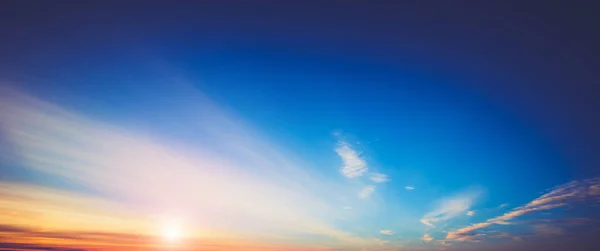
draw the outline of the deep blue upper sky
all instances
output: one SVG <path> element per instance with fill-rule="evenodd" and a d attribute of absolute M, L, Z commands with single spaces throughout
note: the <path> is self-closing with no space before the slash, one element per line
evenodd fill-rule
<path fill-rule="evenodd" d="M 338 164 L 335 158 L 322 157 L 320 150 L 329 148 L 339 139 L 331 135 L 337 132 L 359 144 L 365 158 L 394 181 L 386 185 L 383 197 L 394 198 L 410 184 L 428 189 L 426 194 L 440 196 L 453 193 L 472 185 L 486 187 L 486 199 L 481 202 L 481 207 L 494 207 L 510 201 L 515 206 L 529 202 L 546 189 L 571 181 L 600 176 L 600 117 L 596 109 L 600 106 L 599 50 L 600 34 L 594 24 L 599 22 L 594 9 L 580 3 L 521 1 L 472 2 L 468 4 L 451 1 L 421 1 L 360 3 L 352 1 L 304 2 L 265 1 L 260 3 L 208 1 L 181 1 L 175 4 L 136 1 L 91 3 L 78 1 L 32 2 L 18 1 L 4 4 L 0 11 L 0 78 L 41 98 L 98 118 L 125 124 L 137 123 L 133 118 L 145 117 L 153 129 L 181 141 L 201 140 L 158 117 L 164 104 L 154 100 L 167 100 L 164 83 L 170 81 L 185 81 L 223 107 L 236 114 L 284 147 L 318 167 Z M 419 208 L 426 209 L 425 199 L 415 197 Z"/>

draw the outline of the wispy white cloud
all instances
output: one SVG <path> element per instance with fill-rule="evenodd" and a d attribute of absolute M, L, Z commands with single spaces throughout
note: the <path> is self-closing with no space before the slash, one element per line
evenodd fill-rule
<path fill-rule="evenodd" d="M 458 241 L 470 240 L 464 236 L 473 236 L 477 230 L 489 227 L 495 224 L 511 224 L 510 221 L 523 215 L 549 210 L 587 201 L 598 202 L 599 195 L 594 192 L 594 187 L 600 185 L 600 178 L 594 178 L 580 181 L 575 181 L 556 187 L 549 192 L 539 197 L 523 206 L 514 209 L 500 216 L 495 217 L 483 222 L 474 224 L 448 233 L 446 239 Z"/>
<path fill-rule="evenodd" d="M 411 191 L 409 190 L 414 190 L 415 188 L 411 186 L 406 186 L 405 189 Z"/>
<path fill-rule="evenodd" d="M 358 192 L 357 197 L 361 199 L 365 199 L 370 197 L 374 192 L 375 190 L 375 186 L 371 185 L 368 185 L 364 187 Z"/>
<path fill-rule="evenodd" d="M 337 146 L 335 150 L 342 160 L 343 164 L 339 171 L 343 175 L 348 178 L 354 178 L 359 177 L 365 174 L 368 170 L 367 164 L 365 160 L 361 157 L 359 152 L 354 149 L 346 142 L 340 141 Z"/>
<path fill-rule="evenodd" d="M 382 246 L 387 244 L 388 243 L 390 242 L 388 240 L 384 240 L 377 238 L 374 239 L 374 240 L 377 245 Z"/>
<path fill-rule="evenodd" d="M 437 204 L 436 208 L 432 211 L 424 215 L 420 222 L 428 226 L 434 227 L 436 222 L 444 221 L 455 217 L 470 209 L 475 201 L 483 192 L 480 188 L 474 188 L 464 192 L 457 195 L 442 199 Z"/>
<path fill-rule="evenodd" d="M 425 235 L 424 233 L 424 236 L 420 238 L 421 240 L 425 242 L 429 242 L 433 240 L 433 239 L 430 234 L 426 233 Z"/>
<path fill-rule="evenodd" d="M 393 231 L 391 230 L 380 230 L 380 233 L 386 235 L 393 235 Z"/>
<path fill-rule="evenodd" d="M 370 177 L 371 180 L 377 183 L 381 183 L 386 182 L 390 180 L 388 176 L 384 174 L 378 173 L 372 173 Z"/>
<path fill-rule="evenodd" d="M 476 212 L 475 210 L 470 210 L 472 211 L 469 211 L 465 214 L 468 216 L 473 216 L 477 213 Z"/>

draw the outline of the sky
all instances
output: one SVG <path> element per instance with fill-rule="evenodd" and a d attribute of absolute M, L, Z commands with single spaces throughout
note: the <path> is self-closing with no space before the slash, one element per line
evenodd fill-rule
<path fill-rule="evenodd" d="M 332 251 L 403 250 L 597 250 L 600 230 L 600 116 L 599 36 L 595 6 L 578 2 L 496 1 L 372 1 L 180 1 L 173 3 L 154 1 L 3 1 L 0 5 L 0 237 L 0 250 L 324 250 Z"/>

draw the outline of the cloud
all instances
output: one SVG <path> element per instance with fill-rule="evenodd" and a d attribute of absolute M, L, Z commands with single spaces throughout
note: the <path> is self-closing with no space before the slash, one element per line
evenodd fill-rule
<path fill-rule="evenodd" d="M 343 165 L 339 170 L 341 174 L 350 179 L 359 177 L 365 174 L 368 170 L 367 164 L 365 160 L 361 157 L 359 153 L 355 150 L 347 143 L 341 140 L 335 150 L 342 160 Z"/>
<path fill-rule="evenodd" d="M 411 186 L 406 186 L 405 189 L 411 191 L 409 190 L 414 190 L 415 188 Z"/>
<path fill-rule="evenodd" d="M 380 233 L 386 235 L 393 235 L 393 231 L 391 230 L 380 230 Z"/>
<path fill-rule="evenodd" d="M 454 240 L 454 241 L 467 242 L 481 242 L 485 237 L 485 235 L 483 234 L 475 234 L 471 235 L 462 235 L 455 239 Z"/>
<path fill-rule="evenodd" d="M 437 206 L 433 211 L 426 213 L 420 221 L 427 226 L 434 227 L 436 222 L 444 221 L 455 217 L 470 209 L 472 205 L 475 201 L 483 192 L 481 189 L 475 188 L 451 197 L 445 198 L 439 201 Z"/>
<path fill-rule="evenodd" d="M 101 231 L 123 233 L 131 232 L 143 234 L 149 234 L 157 226 L 148 223 L 147 219 L 137 213 L 127 209 L 124 205 L 105 199 L 78 192 L 66 191 L 58 189 L 48 188 L 42 186 L 9 182 L 0 182 L 0 222 L 17 226 L 27 226 L 34 222 L 36 227 L 52 230 L 87 231 Z"/>
<path fill-rule="evenodd" d="M 553 226 L 545 224 L 536 224 L 538 225 L 534 225 L 533 227 L 535 231 L 538 235 L 547 236 L 557 235 L 561 235 L 564 233 L 563 229 Z"/>
<path fill-rule="evenodd" d="M 148 243 L 157 238 L 152 236 L 143 234 L 117 233 L 106 231 L 50 231 L 39 228 L 23 227 L 16 227 L 9 225 L 0 225 L 0 242 L 4 241 L 30 243 L 31 240 L 37 240 L 33 243 L 44 244 L 57 244 L 55 243 L 68 244 L 64 241 L 68 241 L 72 244 L 93 244 L 97 246 L 140 246 Z"/>
<path fill-rule="evenodd" d="M 370 197 L 375 190 L 375 186 L 371 185 L 368 185 L 364 187 L 358 192 L 357 197 L 361 199 L 365 199 Z"/>
<path fill-rule="evenodd" d="M 596 185 L 594 185 L 589 187 L 589 195 L 594 196 L 600 196 L 600 184 Z"/>
<path fill-rule="evenodd" d="M 26 251 L 30 251 L 28 250 L 35 251 L 43 250 L 60 251 L 89 251 L 86 249 L 75 248 L 69 247 L 61 247 L 54 245 L 50 246 L 50 245 L 25 244 L 23 244 L 25 243 L 0 243 L 0 250 L 5 250 Z"/>
<path fill-rule="evenodd" d="M 439 240 L 435 242 L 441 245 L 447 246 L 451 246 L 452 244 L 447 242 L 447 241 L 442 240 Z M 439 249 L 441 250 L 445 250 L 445 248 L 441 248 L 443 249 Z"/>
<path fill-rule="evenodd" d="M 518 222 L 520 223 L 537 225 L 540 224 L 551 224 L 555 226 L 580 226 L 589 224 L 594 222 L 595 221 L 589 218 L 554 218 L 550 219 L 532 219 Z"/>
<path fill-rule="evenodd" d="M 79 202 L 85 206 L 82 210 L 55 211 L 47 209 L 44 213 L 62 214 L 55 219 L 68 219 L 63 222 L 56 222 L 51 226 L 56 228 L 103 224 L 110 221 L 100 217 L 106 209 L 112 218 L 114 208 L 129 208 L 149 222 L 159 222 L 164 218 L 175 217 L 194 225 L 193 231 L 208 232 L 217 229 L 227 229 L 228 233 L 242 235 L 258 235 L 276 233 L 280 236 L 292 236 L 296 233 L 306 233 L 322 236 L 333 242 L 338 241 L 360 243 L 368 241 L 334 227 L 331 221 L 337 210 L 339 194 L 351 187 L 335 183 L 325 177 L 309 173 L 304 167 L 294 162 L 292 156 L 247 126 L 240 120 L 222 111 L 203 98 L 175 99 L 188 105 L 177 105 L 185 111 L 174 112 L 164 107 L 178 126 L 188 129 L 196 140 L 179 142 L 177 138 L 164 138 L 160 129 L 146 130 L 120 126 L 114 121 L 102 121 L 20 93 L 1 90 L 0 95 L 0 128 L 3 142 L 11 146 L 11 161 L 46 181 L 72 186 L 88 192 L 87 196 L 101 196 L 110 201 L 109 206 L 89 207 L 84 199 Z M 48 205 L 74 206 L 78 203 L 60 195 L 65 191 L 43 193 L 44 200 L 57 199 Z M 47 185 L 32 190 L 21 186 L 17 190 L 21 191 L 44 192 Z M 122 224 L 115 227 L 114 231 L 127 231 L 130 224 Z M 99 217 L 66 217 L 92 212 Z M 39 224 L 33 219 L 18 218 L 24 224 Z M 26 207 L 15 202 L 6 211 Z M 0 198 L 0 206 L 4 204 L 13 195 Z M 35 215 L 36 204 L 28 205 Z M 340 149 L 349 156 L 348 149 Z M 86 220 L 77 225 L 75 220 Z M 353 160 L 354 165 L 361 161 Z"/>
<path fill-rule="evenodd" d="M 473 216 L 477 213 L 476 212 L 475 210 L 470 210 L 472 211 L 469 211 L 465 214 L 468 216 Z"/>
<path fill-rule="evenodd" d="M 471 236 L 475 231 L 479 229 L 488 227 L 492 225 L 492 223 L 488 222 L 481 222 L 483 223 L 478 223 L 453 231 L 449 232 L 446 237 L 446 240 L 462 241 L 464 236 Z"/>
<path fill-rule="evenodd" d="M 388 240 L 384 240 L 376 238 L 374 240 L 377 245 L 382 246 L 388 243 L 390 242 Z"/>
<path fill-rule="evenodd" d="M 554 188 L 549 192 L 539 197 L 523 206 L 514 209 L 502 215 L 488 220 L 484 222 L 471 225 L 448 233 L 446 239 L 451 240 L 460 241 L 464 240 L 463 236 L 472 235 L 478 230 L 497 224 L 505 225 L 510 224 L 510 221 L 520 216 L 535 213 L 541 211 L 545 211 L 587 201 L 598 202 L 598 194 L 595 193 L 594 187 L 600 185 L 600 178 L 595 178 L 578 181 L 574 181 Z"/>
<path fill-rule="evenodd" d="M 377 183 L 381 183 L 386 182 L 390 180 L 388 176 L 384 174 L 379 173 L 375 173 L 371 175 L 370 179 L 375 182 Z"/>
<path fill-rule="evenodd" d="M 425 242 L 429 242 L 433 240 L 434 239 L 430 236 L 431 235 L 427 233 L 425 234 L 424 235 L 424 236 L 420 238 L 421 240 Z"/>

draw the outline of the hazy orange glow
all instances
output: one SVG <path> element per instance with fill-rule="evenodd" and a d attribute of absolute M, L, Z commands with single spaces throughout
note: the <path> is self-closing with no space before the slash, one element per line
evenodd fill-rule
<path fill-rule="evenodd" d="M 245 250 L 265 250 L 278 249 L 284 246 L 259 244 L 236 236 L 221 234 L 216 230 L 209 235 L 203 235 L 201 229 L 185 228 L 185 234 L 181 225 L 173 225 L 169 226 L 151 219 L 141 217 L 117 205 L 98 198 L 92 198 L 76 193 L 27 185 L 5 182 L 0 185 L 0 242 L 21 244 L 25 243 L 42 247 L 71 247 L 84 248 L 90 250 L 121 250 L 186 249 L 202 250 L 203 247 L 220 248 L 228 250 L 236 249 Z M 293 250 L 295 246 L 283 245 L 289 250 Z M 306 248 L 296 247 L 301 251 Z M 20 250 L 15 247 L 9 250 Z M 314 247 L 310 250 L 319 250 Z"/>

